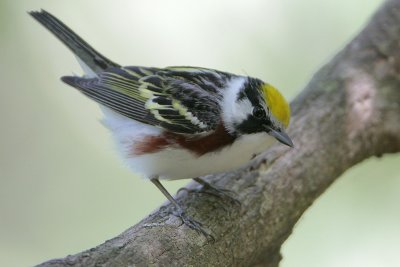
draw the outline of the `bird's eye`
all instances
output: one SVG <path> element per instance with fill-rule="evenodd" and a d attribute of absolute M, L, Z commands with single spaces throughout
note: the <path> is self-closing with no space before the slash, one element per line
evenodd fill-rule
<path fill-rule="evenodd" d="M 256 106 L 256 108 L 255 106 L 252 113 L 255 118 L 260 119 L 264 118 L 266 115 L 264 108 L 260 106 Z"/>

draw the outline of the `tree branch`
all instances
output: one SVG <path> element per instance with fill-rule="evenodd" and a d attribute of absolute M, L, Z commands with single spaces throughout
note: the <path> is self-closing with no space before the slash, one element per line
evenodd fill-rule
<path fill-rule="evenodd" d="M 65 258 L 48 261 L 38 266 L 147 266 L 151 265 L 170 266 L 229 266 L 256 265 L 273 267 L 279 265 L 281 245 L 290 235 L 294 225 L 303 213 L 324 190 L 347 169 L 367 158 L 400 151 L 400 0 L 393 0 L 387 2 L 379 9 L 365 29 L 333 59 L 319 71 L 292 104 L 293 117 L 289 132 L 295 143 L 295 149 L 288 149 L 280 145 L 257 157 L 246 167 L 234 172 L 208 177 L 216 186 L 231 190 L 237 194 L 242 206 L 222 204 L 220 200 L 203 194 L 179 193 L 178 200 L 191 216 L 202 222 L 212 233 L 217 241 L 210 243 L 204 237 L 182 224 L 179 219 L 168 213 L 173 210 L 172 205 L 167 204 L 118 236 L 92 249 Z"/>

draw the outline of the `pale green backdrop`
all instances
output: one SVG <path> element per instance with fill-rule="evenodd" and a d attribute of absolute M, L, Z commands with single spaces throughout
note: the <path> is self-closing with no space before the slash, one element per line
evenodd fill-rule
<path fill-rule="evenodd" d="M 152 184 L 137 178 L 123 166 L 116 155 L 108 133 L 99 122 L 101 115 L 98 106 L 58 80 L 61 75 L 81 72 L 74 56 L 25 12 L 44 8 L 58 16 L 99 50 L 120 64 L 153 66 L 192 65 L 219 69 L 258 77 L 275 85 L 289 98 L 294 98 L 315 71 L 328 60 L 361 29 L 381 1 L 377 0 L 328 1 L 312 0 L 288 0 L 252 1 L 116 0 L 112 1 L 86 0 L 78 1 L 24 0 L 18 1 L 0 0 L 0 122 L 0 266 L 30 266 L 51 258 L 65 256 L 97 245 L 127 229 L 165 201 L 163 196 Z M 337 181 L 302 218 L 283 248 L 283 267 L 349 266 L 353 267 L 400 266 L 399 254 L 400 248 L 400 156 L 386 156 L 381 159 L 373 159 L 358 166 Z M 166 183 L 172 193 L 188 181 Z"/>

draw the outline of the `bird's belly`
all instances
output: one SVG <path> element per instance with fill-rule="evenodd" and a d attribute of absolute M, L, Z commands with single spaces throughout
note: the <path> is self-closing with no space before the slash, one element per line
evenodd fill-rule
<path fill-rule="evenodd" d="M 244 165 L 255 155 L 267 149 L 272 143 L 274 139 L 265 133 L 261 133 L 243 136 L 238 138 L 230 145 L 224 148 L 198 156 L 194 153 L 184 148 L 168 148 L 151 153 L 139 155 L 132 153 L 136 141 L 148 135 L 158 135 L 162 132 L 159 128 L 147 125 L 127 118 L 107 109 L 103 109 L 105 114 L 104 123 L 111 131 L 120 153 L 122 157 L 132 171 L 147 179 L 158 177 L 161 179 L 179 179 L 192 178 L 204 175 L 219 173 L 236 169 Z"/>
<path fill-rule="evenodd" d="M 166 149 L 158 152 L 145 155 L 137 156 L 127 159 L 128 163 L 134 171 L 141 173 L 146 178 L 150 178 L 158 175 L 160 179 L 179 179 L 192 178 L 204 175 L 224 172 L 236 169 L 247 163 L 256 154 L 260 153 L 271 145 L 273 139 L 266 134 L 263 133 L 259 134 L 249 135 L 239 139 L 231 145 L 225 148 L 199 156 L 185 149 Z"/>

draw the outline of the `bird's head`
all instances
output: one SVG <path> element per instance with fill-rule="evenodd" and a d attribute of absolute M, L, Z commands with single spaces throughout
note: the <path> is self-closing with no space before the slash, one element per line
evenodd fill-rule
<path fill-rule="evenodd" d="M 225 126 L 230 133 L 237 135 L 252 134 L 264 132 L 274 137 L 280 142 L 286 145 L 293 147 L 293 143 L 285 131 L 289 124 L 290 118 L 290 108 L 288 103 L 278 90 L 271 85 L 263 82 L 257 79 L 240 77 L 232 80 L 226 90 L 223 99 L 223 118 Z"/>

